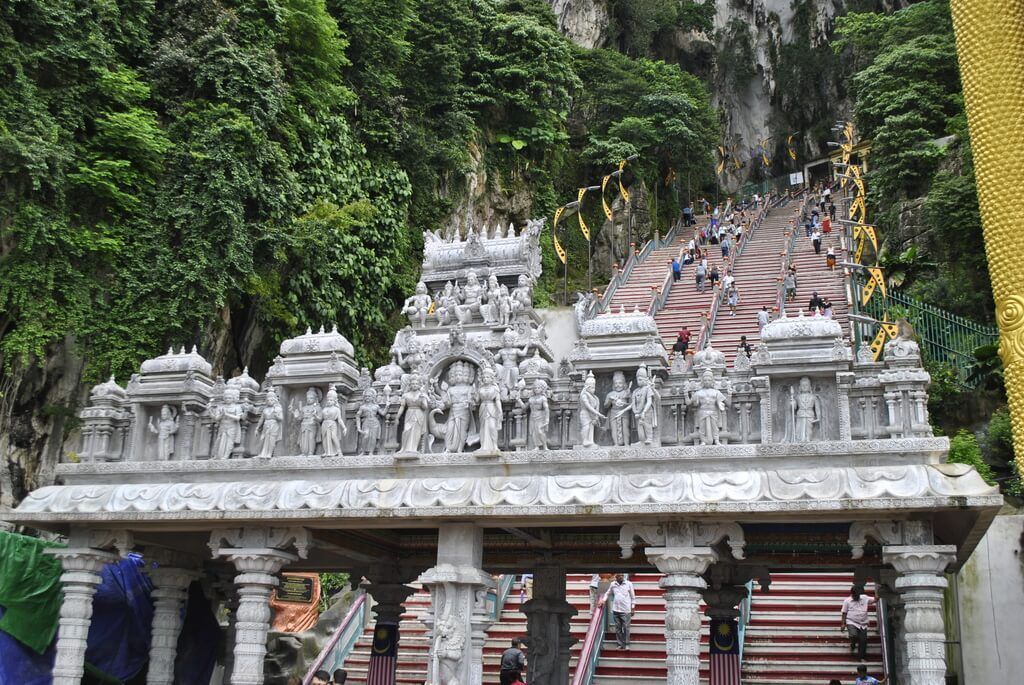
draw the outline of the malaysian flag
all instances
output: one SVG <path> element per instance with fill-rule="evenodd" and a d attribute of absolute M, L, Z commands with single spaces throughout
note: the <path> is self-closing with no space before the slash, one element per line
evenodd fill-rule
<path fill-rule="evenodd" d="M 367 685 L 395 685 L 396 680 L 397 650 L 399 635 L 398 625 L 377 623 L 374 632 L 370 661 L 367 674 Z"/>
<path fill-rule="evenodd" d="M 710 625 L 710 674 L 709 685 L 740 685 L 740 669 L 738 635 L 736 621 L 732 619 L 712 619 Z"/>

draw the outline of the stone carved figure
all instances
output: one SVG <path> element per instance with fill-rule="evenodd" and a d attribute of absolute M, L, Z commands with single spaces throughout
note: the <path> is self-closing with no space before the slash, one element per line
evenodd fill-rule
<path fill-rule="evenodd" d="M 529 413 L 528 424 L 528 444 L 537 449 L 548 450 L 547 433 L 550 423 L 550 412 L 548 398 L 548 383 L 542 379 L 538 379 L 534 384 L 528 400 L 524 403 L 521 396 L 517 396 L 517 406 L 527 409 Z"/>
<path fill-rule="evenodd" d="M 629 415 L 631 410 L 632 392 L 631 384 L 627 387 L 624 374 L 620 371 L 616 371 L 613 376 L 613 388 L 606 396 L 604 405 L 608 412 L 609 421 L 611 428 L 613 445 L 622 446 L 627 445 L 630 437 L 630 426 Z"/>
<path fill-rule="evenodd" d="M 162 405 L 159 422 L 154 422 L 154 418 L 150 417 L 149 431 L 157 436 L 157 453 L 159 461 L 168 461 L 172 459 L 174 451 L 175 434 L 177 433 L 179 424 L 175 410 L 170 405 Z"/>
<path fill-rule="evenodd" d="M 722 426 L 722 414 L 726 408 L 726 396 L 715 387 L 714 375 L 710 370 L 706 370 L 701 376 L 701 388 L 692 394 L 688 404 L 697 408 L 695 423 L 699 441 L 701 445 L 720 445 L 720 433 Z"/>
<path fill-rule="evenodd" d="M 600 412 L 600 401 L 595 393 L 596 381 L 593 372 L 589 372 L 584 382 L 584 387 L 579 396 L 580 426 L 581 443 L 583 447 L 592 447 L 596 445 L 594 438 L 595 425 L 601 420 L 607 417 Z"/>
<path fill-rule="evenodd" d="M 269 458 L 273 457 L 276 446 L 280 438 L 283 421 L 283 410 L 276 392 L 273 388 L 267 389 L 265 404 L 261 411 L 255 430 L 259 444 L 258 457 L 263 458 Z"/>
<path fill-rule="evenodd" d="M 533 309 L 532 292 L 532 284 L 529 277 L 522 273 L 518 278 L 516 288 L 514 288 L 511 294 L 513 313 L 526 309 Z"/>
<path fill-rule="evenodd" d="M 405 300 L 403 307 L 403 312 L 408 315 L 410 319 L 418 321 L 420 328 L 424 326 L 433 302 L 428 292 L 427 286 L 421 281 L 416 285 L 415 294 Z"/>
<path fill-rule="evenodd" d="M 438 295 L 435 305 L 435 313 L 439 327 L 448 325 L 458 318 L 458 301 L 454 286 L 451 281 L 448 281 Z"/>
<path fill-rule="evenodd" d="M 240 444 L 242 435 L 241 422 L 245 412 L 245 407 L 240 401 L 240 395 L 238 389 L 233 387 L 227 387 L 224 392 L 223 402 L 213 408 L 212 414 L 217 423 L 217 436 L 213 452 L 213 459 L 228 459 L 236 446 Z"/>
<path fill-rule="evenodd" d="M 473 385 L 474 375 L 471 367 L 467 362 L 455 361 L 447 371 L 448 382 L 442 385 L 441 399 L 439 408 L 447 409 L 449 413 L 443 432 L 446 452 L 461 454 L 469 441 L 473 422 L 472 414 L 474 389 Z"/>
<path fill-rule="evenodd" d="M 412 374 L 408 380 L 408 389 L 402 395 L 396 417 L 396 423 L 404 414 L 405 420 L 403 427 L 399 452 L 411 454 L 419 452 L 421 442 L 425 432 L 427 423 L 427 413 L 430 407 L 429 397 L 423 388 L 423 378 L 418 374 Z"/>
<path fill-rule="evenodd" d="M 411 374 L 416 372 L 424 360 L 424 356 L 421 345 L 417 336 L 410 327 L 407 327 L 396 336 L 396 343 L 392 349 L 392 353 L 396 355 L 398 366 L 407 368 Z"/>
<path fill-rule="evenodd" d="M 479 283 L 477 275 L 475 271 L 471 270 L 467 272 L 466 281 L 462 289 L 463 299 L 462 311 L 471 314 L 479 313 L 484 299 L 485 293 L 483 286 Z"/>
<path fill-rule="evenodd" d="M 455 617 L 447 617 L 435 624 L 435 645 L 436 671 L 438 682 L 447 685 L 461 685 L 458 677 L 465 644 L 465 636 Z"/>
<path fill-rule="evenodd" d="M 635 417 L 639 441 L 645 445 L 652 445 L 658 424 L 658 408 L 655 403 L 655 392 L 645 365 L 641 365 L 636 374 L 637 387 L 631 395 L 631 409 Z"/>
<path fill-rule="evenodd" d="M 503 420 L 503 413 L 501 401 L 501 389 L 497 382 L 495 371 L 490 366 L 485 366 L 481 372 L 479 385 L 476 390 L 475 397 L 478 407 L 479 451 L 485 453 L 495 453 L 499 451 L 498 434 L 501 429 Z"/>
<path fill-rule="evenodd" d="M 500 362 L 499 379 L 503 393 L 503 397 L 509 397 L 511 392 L 515 389 L 519 378 L 519 360 L 527 356 L 529 348 L 529 341 L 521 348 L 517 348 L 518 336 L 514 330 L 506 329 L 502 336 L 502 347 L 497 353 Z"/>
<path fill-rule="evenodd" d="M 486 290 L 486 296 L 487 304 L 481 307 L 481 311 L 485 323 L 493 324 L 498 322 L 500 314 L 499 309 L 499 302 L 501 298 L 501 287 L 496 275 L 492 273 L 488 278 Z"/>
<path fill-rule="evenodd" d="M 342 409 L 339 404 L 337 390 L 332 386 L 326 395 L 324 407 L 321 412 L 321 423 L 320 430 L 324 456 L 330 457 L 342 455 L 341 439 L 347 432 Z"/>
<path fill-rule="evenodd" d="M 820 422 L 822 411 L 820 398 L 813 391 L 810 379 L 805 376 L 800 379 L 798 388 L 790 385 L 790 429 L 789 434 L 790 442 L 808 442 L 812 440 L 814 425 Z"/>
<path fill-rule="evenodd" d="M 291 413 L 294 419 L 299 422 L 297 442 L 300 455 L 310 456 L 316 454 L 316 446 L 320 441 L 320 428 L 323 417 L 320 401 L 320 391 L 316 388 L 307 388 L 305 404 L 299 406 L 294 401 L 291 406 Z"/>
<path fill-rule="evenodd" d="M 369 387 L 364 390 L 361 403 L 356 414 L 356 429 L 358 437 L 358 455 L 367 455 L 375 453 L 381 436 L 382 428 L 381 420 L 385 414 L 387 408 L 381 406 L 377 401 L 377 393 L 374 388 Z"/>

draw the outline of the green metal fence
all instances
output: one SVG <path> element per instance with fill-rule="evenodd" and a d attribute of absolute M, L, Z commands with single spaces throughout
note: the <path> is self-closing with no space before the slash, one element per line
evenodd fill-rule
<path fill-rule="evenodd" d="M 867 314 L 880 320 L 887 309 L 890 319 L 906 318 L 912 325 L 921 343 L 923 352 L 929 359 L 947 364 L 957 371 L 962 381 L 966 384 L 972 366 L 975 361 L 974 353 L 977 348 L 998 343 L 998 327 L 980 324 L 896 291 L 889 291 L 887 298 L 875 297 L 862 310 Z"/>

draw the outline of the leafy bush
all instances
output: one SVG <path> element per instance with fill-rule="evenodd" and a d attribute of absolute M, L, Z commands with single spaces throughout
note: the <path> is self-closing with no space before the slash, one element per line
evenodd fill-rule
<path fill-rule="evenodd" d="M 982 478 L 990 485 L 995 485 L 996 482 L 990 466 L 983 460 L 980 447 L 976 436 L 966 429 L 961 429 L 950 441 L 950 446 L 948 462 L 968 465 L 974 467 Z"/>

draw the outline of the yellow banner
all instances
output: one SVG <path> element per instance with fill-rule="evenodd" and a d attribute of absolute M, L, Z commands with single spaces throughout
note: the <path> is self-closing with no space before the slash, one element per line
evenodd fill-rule
<path fill-rule="evenodd" d="M 860 217 L 856 219 L 859 223 L 864 223 L 866 219 L 866 205 L 863 195 L 858 195 L 851 204 L 849 211 L 849 218 L 854 220 L 859 212 Z"/>
<path fill-rule="evenodd" d="M 865 284 L 861 294 L 861 306 L 865 306 L 871 298 L 876 288 L 877 284 L 875 280 L 871 277 Z"/>
<path fill-rule="evenodd" d="M 578 199 L 579 205 L 577 213 L 579 226 L 582 233 L 587 241 L 590 241 L 591 237 L 590 231 L 584 220 L 583 213 L 583 199 L 587 191 L 587 188 L 578 188 Z"/>
<path fill-rule="evenodd" d="M 622 159 L 619 165 L 619 174 L 618 179 L 620 194 L 624 202 L 629 202 L 630 196 L 623 183 L 624 169 L 627 163 L 627 159 Z"/>
<path fill-rule="evenodd" d="M 797 159 L 797 154 L 793 144 L 794 139 L 796 135 L 790 134 L 787 138 L 786 144 L 789 157 L 794 161 Z"/>
<path fill-rule="evenodd" d="M 868 269 L 874 281 L 875 281 L 884 298 L 887 296 L 887 291 L 884 274 L 881 268 L 875 267 Z"/>
<path fill-rule="evenodd" d="M 610 206 L 607 204 L 605 196 L 605 190 L 608 183 L 611 178 L 611 175 L 607 175 L 602 178 L 601 190 L 602 208 L 608 220 L 613 222 L 613 212 Z"/>
<path fill-rule="evenodd" d="M 881 322 L 882 331 L 883 329 L 889 338 L 896 338 L 899 334 L 899 324 L 886 321 Z"/>
<path fill-rule="evenodd" d="M 865 240 L 859 240 L 858 243 L 856 253 L 854 259 L 855 263 L 861 264 L 865 245 Z"/>
<path fill-rule="evenodd" d="M 567 256 L 566 252 L 557 238 L 557 226 L 565 210 L 565 207 L 560 207 L 555 211 L 552 232 L 553 244 L 557 257 L 564 266 L 567 262 Z"/>
<path fill-rule="evenodd" d="M 881 357 L 884 347 L 886 336 L 886 331 L 884 327 L 881 327 L 870 345 L 870 348 L 873 353 L 873 359 L 877 362 Z"/>

